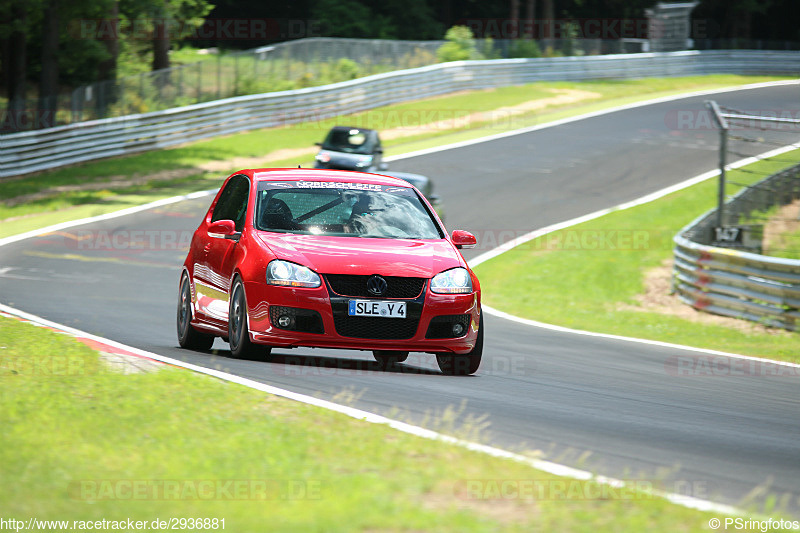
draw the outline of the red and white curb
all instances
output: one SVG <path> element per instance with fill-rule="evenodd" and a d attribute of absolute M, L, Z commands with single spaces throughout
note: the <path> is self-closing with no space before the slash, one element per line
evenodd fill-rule
<path fill-rule="evenodd" d="M 49 330 L 53 332 L 69 336 L 100 354 L 101 361 L 112 371 L 127 374 L 139 373 L 153 371 L 163 367 L 164 363 L 136 352 L 132 349 L 102 338 L 87 334 L 79 330 L 73 329 L 12 308 L 0 303 L 0 316 L 13 319 Z"/>

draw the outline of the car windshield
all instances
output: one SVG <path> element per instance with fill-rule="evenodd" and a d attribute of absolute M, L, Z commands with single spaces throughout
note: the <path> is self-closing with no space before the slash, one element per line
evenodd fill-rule
<path fill-rule="evenodd" d="M 370 131 L 356 128 L 339 128 L 330 130 L 321 147 L 326 150 L 357 154 L 371 154 L 374 149 L 374 142 Z"/>
<path fill-rule="evenodd" d="M 264 182 L 259 185 L 256 207 L 255 224 L 258 230 L 287 233 L 370 238 L 435 239 L 443 238 L 443 234 L 416 192 L 412 188 L 371 184 L 330 182 L 298 182 Z"/>

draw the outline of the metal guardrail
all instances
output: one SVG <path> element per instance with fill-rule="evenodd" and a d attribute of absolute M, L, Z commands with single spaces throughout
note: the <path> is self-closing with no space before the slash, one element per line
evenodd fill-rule
<path fill-rule="evenodd" d="M 800 322 L 800 261 L 767 256 L 734 249 L 711 246 L 713 228 L 717 222 L 717 208 L 701 216 L 681 230 L 674 238 L 673 288 L 682 301 L 701 311 L 758 322 L 770 326 L 796 331 Z M 754 211 L 764 210 L 774 205 L 785 204 L 800 197 L 800 164 L 764 179 L 754 186 L 742 190 L 725 205 L 726 224 L 734 224 Z"/>
<path fill-rule="evenodd" d="M 92 160 L 164 148 L 192 141 L 246 130 L 293 124 L 363 111 L 391 104 L 464 90 L 473 90 L 545 81 L 557 81 L 701 75 L 715 73 L 760 74 L 771 73 L 794 74 L 800 71 L 800 55 L 789 52 L 729 51 L 687 52 L 453 62 L 382 74 L 319 87 L 231 98 L 149 113 L 96 120 L 39 130 L 0 135 L 0 178 L 24 174 Z"/>

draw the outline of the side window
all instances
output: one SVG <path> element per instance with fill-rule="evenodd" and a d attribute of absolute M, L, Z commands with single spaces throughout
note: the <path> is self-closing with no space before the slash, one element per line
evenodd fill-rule
<path fill-rule="evenodd" d="M 243 228 L 245 219 L 249 195 L 250 185 L 249 181 L 245 176 L 237 175 L 229 180 L 222 192 L 212 214 L 211 223 L 220 220 L 234 220 L 237 231 L 241 232 Z"/>

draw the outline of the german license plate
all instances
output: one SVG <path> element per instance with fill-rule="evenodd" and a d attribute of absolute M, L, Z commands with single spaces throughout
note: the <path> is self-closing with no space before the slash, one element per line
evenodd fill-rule
<path fill-rule="evenodd" d="M 349 300 L 348 316 L 382 317 L 380 318 L 406 318 L 406 302 L 383 301 L 367 300 Z"/>

